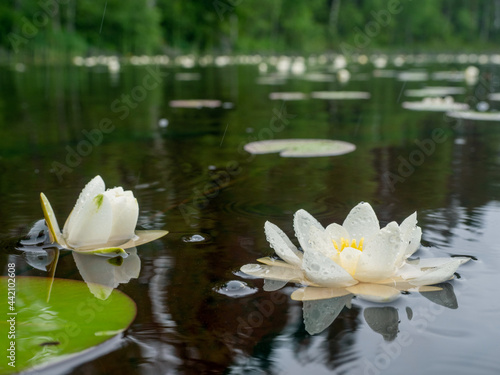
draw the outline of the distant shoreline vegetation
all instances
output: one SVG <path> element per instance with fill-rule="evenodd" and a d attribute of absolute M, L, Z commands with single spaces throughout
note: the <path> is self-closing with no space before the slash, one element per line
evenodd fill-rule
<path fill-rule="evenodd" d="M 131 2 L 112 0 L 97 3 L 89 0 L 13 0 L 0 4 L 0 60 L 51 62 L 71 59 L 75 56 L 117 55 L 121 56 L 144 55 L 217 54 L 296 54 L 309 55 L 331 51 L 346 54 L 365 54 L 377 51 L 399 51 L 406 52 L 431 51 L 442 52 L 444 45 L 447 51 L 494 51 L 500 42 L 500 2 L 485 0 L 473 2 L 462 0 L 362 0 L 355 2 L 336 0 L 295 0 L 291 2 L 274 2 L 266 0 L 220 0 L 201 2 L 178 0 L 139 0 Z"/>

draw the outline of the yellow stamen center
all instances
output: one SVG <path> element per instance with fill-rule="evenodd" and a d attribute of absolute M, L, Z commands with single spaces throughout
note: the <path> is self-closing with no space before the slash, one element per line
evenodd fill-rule
<path fill-rule="evenodd" d="M 352 240 L 350 244 L 349 243 L 346 239 L 342 238 L 341 239 L 340 247 L 339 244 L 334 240 L 332 240 L 333 244 L 339 254 L 341 252 L 347 247 L 351 247 L 356 249 L 360 251 L 364 250 L 363 249 L 364 238 L 361 238 L 358 245 L 355 239 Z"/>

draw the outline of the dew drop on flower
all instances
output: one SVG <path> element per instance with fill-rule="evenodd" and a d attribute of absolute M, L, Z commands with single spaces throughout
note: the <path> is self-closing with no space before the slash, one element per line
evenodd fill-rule
<path fill-rule="evenodd" d="M 219 287 L 214 288 L 214 291 L 220 294 L 235 298 L 246 296 L 257 292 L 258 288 L 253 288 L 249 286 L 244 282 L 236 280 L 232 280 Z"/>

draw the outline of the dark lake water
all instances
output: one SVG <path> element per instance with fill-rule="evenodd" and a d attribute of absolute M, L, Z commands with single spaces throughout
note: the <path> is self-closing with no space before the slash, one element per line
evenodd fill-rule
<path fill-rule="evenodd" d="M 497 241 L 500 227 L 500 122 L 450 120 L 440 112 L 417 112 L 401 108 L 405 90 L 433 86 L 463 86 L 465 93 L 453 96 L 474 106 L 490 93 L 500 91 L 499 65 L 480 65 L 481 78 L 475 85 L 441 80 L 401 81 L 390 72 L 374 74 L 371 66 L 349 66 L 352 76 L 348 83 L 311 81 L 293 75 L 275 85 L 258 83 L 260 75 L 256 65 L 211 66 L 190 68 L 145 66 L 125 66 L 113 75 L 104 67 L 27 67 L 22 73 L 6 66 L 0 67 L 0 218 L 2 245 L 0 263 L 5 275 L 8 262 L 15 262 L 18 276 L 47 275 L 29 265 L 14 245 L 42 215 L 38 193 L 46 193 L 61 223 L 69 213 L 81 189 L 94 175 L 101 175 L 108 187 L 119 186 L 133 190 L 140 206 L 139 227 L 170 230 L 166 237 L 138 248 L 141 265 L 140 277 L 118 287 L 137 303 L 138 315 L 124 337 L 104 353 L 60 372 L 67 374 L 381 374 L 500 374 L 498 339 L 500 335 L 499 246 Z M 476 258 L 461 267 L 444 296 L 431 297 L 412 292 L 384 306 L 354 298 L 333 323 L 314 336 L 306 331 L 303 319 L 303 303 L 288 298 L 296 287 L 292 283 L 275 293 L 263 291 L 263 280 L 247 278 L 238 268 L 273 253 L 264 237 L 264 222 L 269 219 L 293 238 L 293 213 L 303 207 L 323 223 L 340 222 L 359 201 L 371 202 L 383 226 L 393 220 L 400 222 L 416 210 L 424 234 L 418 255 L 426 257 L 472 256 Z M 282 158 L 276 154 L 250 155 L 241 148 L 246 142 L 274 138 L 318 138 L 348 141 L 358 146 L 354 152 L 336 157 Z M 297 91 L 306 93 L 328 90 L 368 91 L 372 98 L 365 100 L 269 100 L 270 92 Z M 62 252 L 55 277 L 82 280 L 70 252 Z M 168 102 L 181 99 L 217 99 L 221 107 L 196 109 L 172 108 Z M 420 69 L 430 73 L 447 70 L 463 71 L 466 65 L 409 65 L 396 70 Z M 492 109 L 500 109 L 500 102 L 489 102 Z M 419 144 L 427 144 L 427 153 L 420 152 Z M 101 123 L 108 131 L 96 135 Z M 199 73 L 198 79 L 179 73 Z M 94 143 L 82 142 L 93 135 Z"/>

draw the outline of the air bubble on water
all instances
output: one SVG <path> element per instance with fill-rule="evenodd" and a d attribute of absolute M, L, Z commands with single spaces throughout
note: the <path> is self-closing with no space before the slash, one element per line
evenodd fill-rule
<path fill-rule="evenodd" d="M 231 297 L 236 298 L 245 296 L 256 293 L 258 290 L 257 288 L 253 288 L 249 286 L 244 282 L 236 280 L 231 280 L 219 287 L 214 288 L 213 290 L 218 293 Z"/>
<path fill-rule="evenodd" d="M 477 103 L 476 108 L 479 112 L 484 112 L 488 110 L 490 106 L 489 105 L 487 102 L 483 101 Z"/>
<path fill-rule="evenodd" d="M 169 123 L 168 119 L 163 118 L 159 120 L 158 125 L 161 128 L 165 128 L 167 127 Z"/>

